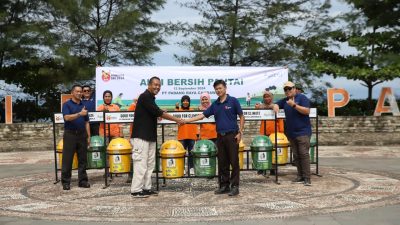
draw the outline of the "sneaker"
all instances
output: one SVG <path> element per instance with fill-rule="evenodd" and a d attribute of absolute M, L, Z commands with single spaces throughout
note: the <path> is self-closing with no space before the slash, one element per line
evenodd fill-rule
<path fill-rule="evenodd" d="M 304 183 L 304 178 L 299 176 L 297 176 L 296 179 L 293 180 L 292 183 Z"/>
<path fill-rule="evenodd" d="M 235 196 L 239 194 L 239 187 L 235 186 L 231 188 L 231 190 L 228 195 L 231 196 Z"/>
<path fill-rule="evenodd" d="M 311 186 L 311 182 L 310 178 L 304 178 L 304 186 Z"/>
<path fill-rule="evenodd" d="M 145 193 L 143 190 L 139 192 L 137 192 L 131 193 L 132 196 L 136 198 L 147 198 L 151 195 Z"/>
<path fill-rule="evenodd" d="M 217 194 L 223 194 L 231 192 L 230 191 L 230 190 L 229 186 L 226 186 L 222 187 L 218 189 L 213 193 Z"/>
<path fill-rule="evenodd" d="M 195 175 L 194 168 L 190 168 L 190 175 Z"/>
<path fill-rule="evenodd" d="M 158 192 L 156 191 L 151 190 L 147 190 L 143 189 L 143 193 L 147 195 L 151 195 L 158 196 Z"/>

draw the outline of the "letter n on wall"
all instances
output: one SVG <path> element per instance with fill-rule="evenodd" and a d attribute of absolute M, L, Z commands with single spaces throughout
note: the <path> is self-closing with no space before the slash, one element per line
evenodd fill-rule
<path fill-rule="evenodd" d="M 327 99 L 328 113 L 328 117 L 335 117 L 335 108 L 338 108 L 343 107 L 347 105 L 350 99 L 349 94 L 345 89 L 339 88 L 331 88 L 327 89 Z M 335 101 L 335 95 L 341 95 L 342 97 L 342 99 L 338 101 Z"/>

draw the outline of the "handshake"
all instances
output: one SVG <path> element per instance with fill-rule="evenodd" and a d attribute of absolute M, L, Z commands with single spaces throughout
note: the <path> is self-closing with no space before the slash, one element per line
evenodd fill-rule
<path fill-rule="evenodd" d="M 187 123 L 187 121 L 181 118 L 179 120 L 177 117 L 177 121 L 176 121 L 179 126 L 183 125 Z"/>

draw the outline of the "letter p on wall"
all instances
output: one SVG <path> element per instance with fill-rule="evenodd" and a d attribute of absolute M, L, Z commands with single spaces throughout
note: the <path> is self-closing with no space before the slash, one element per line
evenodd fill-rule
<path fill-rule="evenodd" d="M 335 117 L 335 108 L 338 108 L 343 107 L 347 105 L 350 99 L 349 94 L 345 89 L 339 88 L 331 88 L 327 89 L 327 101 L 328 113 L 328 117 Z M 335 95 L 341 95 L 342 97 L 342 99 L 338 101 L 335 101 Z"/>

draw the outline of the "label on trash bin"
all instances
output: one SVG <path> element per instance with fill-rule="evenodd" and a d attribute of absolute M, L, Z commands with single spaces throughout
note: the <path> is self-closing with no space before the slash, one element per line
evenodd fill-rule
<path fill-rule="evenodd" d="M 258 161 L 267 161 L 267 156 L 266 152 L 259 152 L 258 155 Z"/>
<path fill-rule="evenodd" d="M 115 156 L 113 156 L 113 161 L 116 165 L 117 164 L 121 163 L 121 156 L 117 155 Z"/>
<path fill-rule="evenodd" d="M 172 168 L 176 167 L 176 164 L 175 159 L 167 159 L 167 166 L 168 168 Z"/>
<path fill-rule="evenodd" d="M 283 155 L 283 149 L 281 148 L 277 148 L 278 150 L 278 155 L 281 155 L 279 156 Z"/>
<path fill-rule="evenodd" d="M 209 158 L 200 158 L 200 166 L 210 166 L 210 162 Z"/>
<path fill-rule="evenodd" d="M 101 159 L 100 154 L 100 152 L 93 152 L 92 155 L 92 159 L 93 161 L 97 161 Z"/>

